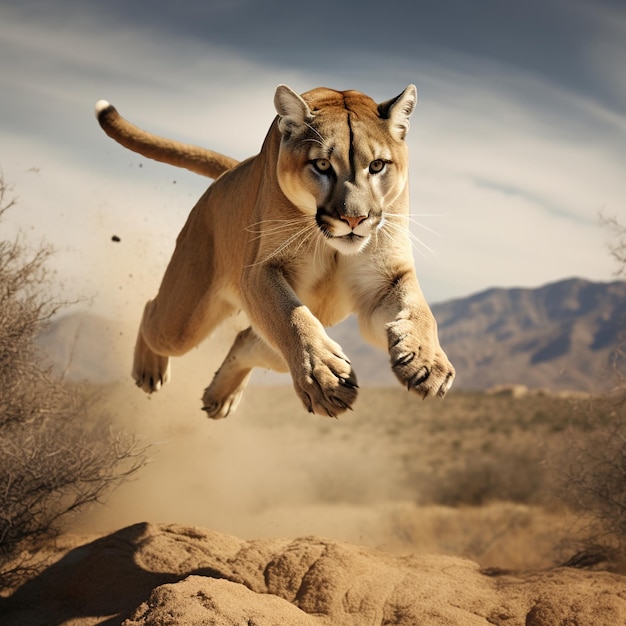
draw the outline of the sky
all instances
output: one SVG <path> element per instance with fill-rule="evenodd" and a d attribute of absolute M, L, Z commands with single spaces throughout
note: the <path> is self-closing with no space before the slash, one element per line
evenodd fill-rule
<path fill-rule="evenodd" d="M 422 288 L 431 304 L 461 297 L 492 287 L 532 287 L 574 276 L 603 281 L 613 280 L 616 268 L 607 250 L 611 233 L 600 224 L 599 215 L 626 220 L 626 4 L 607 0 L 474 0 L 358 2 L 270 0 L 191 0 L 140 2 L 129 0 L 0 0 L 0 169 L 18 203 L 0 222 L 2 237 L 20 236 L 33 247 L 44 241 L 56 248 L 51 263 L 65 297 L 106 316 L 138 317 L 142 302 L 154 295 L 185 218 L 210 181 L 170 166 L 151 162 L 118 146 L 99 129 L 92 110 L 97 99 L 109 99 L 127 119 L 150 131 L 217 150 L 239 159 L 256 154 L 274 116 L 273 97 L 276 85 L 284 82 L 300 93 L 317 86 L 359 90 L 381 102 L 397 95 L 411 82 L 417 85 L 419 99 L 408 136 L 415 261 Z"/>

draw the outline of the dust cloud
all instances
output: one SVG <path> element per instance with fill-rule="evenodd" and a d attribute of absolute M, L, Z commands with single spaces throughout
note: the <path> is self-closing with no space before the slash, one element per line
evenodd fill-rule
<path fill-rule="evenodd" d="M 97 505 L 76 524 L 75 531 L 102 534 L 139 521 L 162 523 L 173 522 L 202 526 L 248 538 L 318 534 L 333 538 L 355 541 L 371 540 L 383 513 L 374 505 L 387 501 L 395 479 L 385 470 L 384 455 L 360 436 L 358 446 L 351 445 L 359 420 L 358 410 L 335 420 L 306 413 L 286 377 L 281 387 L 263 385 L 268 376 L 256 375 L 257 383 L 247 390 L 237 411 L 224 420 L 212 421 L 201 410 L 201 395 L 227 351 L 241 320 L 228 323 L 196 351 L 172 361 L 172 381 L 150 397 L 134 386 L 128 374 L 124 380 L 107 387 L 106 410 L 116 426 L 133 433 L 151 445 L 149 462 L 133 480 L 121 486 L 104 505 Z M 116 346 L 108 345 L 117 354 L 127 353 L 126 373 L 130 371 L 133 332 L 116 333 Z"/>
<path fill-rule="evenodd" d="M 463 398 L 424 402 L 400 387 L 372 388 L 364 384 L 353 410 L 333 419 L 306 413 L 286 376 L 278 387 L 274 375 L 257 373 L 235 413 L 223 420 L 211 421 L 201 409 L 201 394 L 224 357 L 242 319 L 228 322 L 200 347 L 172 362 L 172 381 L 150 397 L 134 386 L 130 375 L 135 329 L 96 325 L 88 342 L 90 324 L 83 324 L 78 342 L 86 342 L 92 363 L 105 355 L 115 355 L 113 362 L 120 379 L 99 386 L 104 395 L 102 406 L 115 427 L 133 433 L 150 447 L 148 464 L 130 481 L 75 520 L 68 533 L 104 535 L 138 522 L 185 524 L 202 527 L 247 539 L 300 537 L 314 535 L 399 553 L 453 554 L 471 557 L 487 567 L 542 567 L 552 564 L 555 533 L 545 529 L 561 527 L 560 514 L 521 504 L 498 502 L 479 507 L 446 507 L 428 498 L 446 476 L 445 468 L 454 464 L 450 442 L 463 434 Z"/>

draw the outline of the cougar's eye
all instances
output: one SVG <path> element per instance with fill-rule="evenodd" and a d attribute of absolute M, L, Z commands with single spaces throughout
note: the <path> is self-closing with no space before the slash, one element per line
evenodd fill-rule
<path fill-rule="evenodd" d="M 313 166 L 319 173 L 326 174 L 330 173 L 331 169 L 332 169 L 331 164 L 329 160 L 324 158 L 320 158 L 312 161 Z"/>
<path fill-rule="evenodd" d="M 386 163 L 386 162 L 380 159 L 379 159 L 372 161 L 369 166 L 369 172 L 372 174 L 376 174 L 380 173 L 385 169 Z"/>

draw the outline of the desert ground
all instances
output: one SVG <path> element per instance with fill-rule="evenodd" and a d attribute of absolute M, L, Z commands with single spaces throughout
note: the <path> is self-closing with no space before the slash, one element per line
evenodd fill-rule
<path fill-rule="evenodd" d="M 550 565 L 562 557 L 559 533 L 567 533 L 568 519 L 558 499 L 551 497 L 550 445 L 560 454 L 563 439 L 576 435 L 577 403 L 568 397 L 492 395 L 457 392 L 442 400 L 423 400 L 396 387 L 362 389 L 355 410 L 334 419 L 308 415 L 289 386 L 249 387 L 236 413 L 218 422 L 207 419 L 195 397 L 182 406 L 175 394 L 147 397 L 124 385 L 109 388 L 111 406 L 127 406 L 141 423 L 134 427 L 152 445 L 149 465 L 111 496 L 105 505 L 95 508 L 75 522 L 74 532 L 104 533 L 139 522 L 191 524 L 249 539 L 316 535 L 400 554 L 416 552 L 462 556 L 478 560 L 485 567 L 538 568 Z"/>
<path fill-rule="evenodd" d="M 578 550 L 574 540 L 581 531 L 581 513 L 564 506 L 559 485 L 563 455 L 587 434 L 584 417 L 588 401 L 561 394 L 452 392 L 445 400 L 423 400 L 397 387 L 363 387 L 354 410 L 335 420 L 307 414 L 288 384 L 276 386 L 259 376 L 247 391 L 236 413 L 224 420 L 210 421 L 200 410 L 199 397 L 211 372 L 191 360 L 187 365 L 177 362 L 172 384 L 149 398 L 126 382 L 106 385 L 98 391 L 114 425 L 133 431 L 150 445 L 149 463 L 101 504 L 75 518 L 57 542 L 40 546 L 38 556 L 49 560 L 39 575 L 6 595 L 0 604 L 0 624 L 134 625 L 215 624 L 373 624 L 488 624 L 545 626 L 626 624 L 626 581 L 617 565 L 594 560 L 583 569 L 564 565 Z"/>

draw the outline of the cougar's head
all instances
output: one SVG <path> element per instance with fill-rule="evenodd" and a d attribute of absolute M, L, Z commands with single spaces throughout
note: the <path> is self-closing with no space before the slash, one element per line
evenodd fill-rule
<path fill-rule="evenodd" d="M 415 86 L 409 85 L 397 98 L 378 104 L 364 94 L 354 91 L 341 92 L 323 88 L 314 89 L 300 96 L 284 84 L 276 89 L 275 100 L 281 141 L 277 169 L 277 177 L 283 193 L 303 213 L 314 216 L 318 226 L 328 244 L 343 254 L 354 254 L 363 249 L 407 185 L 408 169 L 408 154 L 404 139 L 409 127 L 409 118 L 415 106 L 417 97 Z"/>

